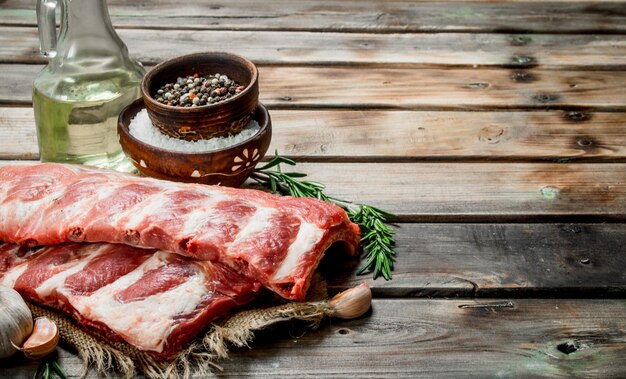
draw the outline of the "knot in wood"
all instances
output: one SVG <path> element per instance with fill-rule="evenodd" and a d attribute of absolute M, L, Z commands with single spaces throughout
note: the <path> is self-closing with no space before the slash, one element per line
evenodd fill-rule
<path fill-rule="evenodd" d="M 479 140 L 486 143 L 491 144 L 496 144 L 500 142 L 500 139 L 504 132 L 504 131 L 500 126 L 491 125 L 481 129 L 479 135 Z"/>
<path fill-rule="evenodd" d="M 466 88 L 475 89 L 484 89 L 488 87 L 489 87 L 489 83 L 481 82 L 478 82 L 474 83 L 470 83 L 465 86 Z"/>
<path fill-rule="evenodd" d="M 531 37 L 527 35 L 510 35 L 512 36 L 508 36 L 507 40 L 511 46 L 522 46 L 526 45 L 532 41 L 532 37 Z"/>
<path fill-rule="evenodd" d="M 536 60 L 534 57 L 528 56 L 513 56 L 510 61 L 512 65 L 517 66 L 529 67 L 537 65 Z"/>
<path fill-rule="evenodd" d="M 580 344 L 575 341 L 567 341 L 557 345 L 557 350 L 567 355 L 571 354 L 583 348 L 583 345 Z"/>
<path fill-rule="evenodd" d="M 580 226 L 576 225 L 567 225 L 563 227 L 562 230 L 569 233 L 576 234 L 580 233 L 582 230 Z"/>
<path fill-rule="evenodd" d="M 516 71 L 511 74 L 511 80 L 515 82 L 522 83 L 530 83 L 536 81 L 536 78 L 532 73 L 524 71 Z"/>
<path fill-rule="evenodd" d="M 555 102 L 559 100 L 559 96 L 555 94 L 541 93 L 538 94 L 534 96 L 534 100 L 541 103 L 546 103 Z"/>
<path fill-rule="evenodd" d="M 545 186 L 540 189 L 540 194 L 546 199 L 547 199 L 551 200 L 556 198 L 560 192 L 558 188 L 550 186 Z"/>
<path fill-rule="evenodd" d="M 567 112 L 565 115 L 565 119 L 569 121 L 579 122 L 586 121 L 591 117 L 587 114 L 579 111 L 570 111 L 572 112 Z"/>

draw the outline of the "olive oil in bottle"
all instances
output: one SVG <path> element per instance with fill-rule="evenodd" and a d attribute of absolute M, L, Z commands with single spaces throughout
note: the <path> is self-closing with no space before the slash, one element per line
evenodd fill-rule
<path fill-rule="evenodd" d="M 118 142 L 116 130 L 118 116 L 122 109 L 140 96 L 139 83 L 136 77 L 122 71 L 113 71 L 95 75 L 67 77 L 60 81 L 50 81 L 46 83 L 37 83 L 33 90 L 33 100 L 41 161 L 78 163 L 127 171 L 131 169 Z"/>

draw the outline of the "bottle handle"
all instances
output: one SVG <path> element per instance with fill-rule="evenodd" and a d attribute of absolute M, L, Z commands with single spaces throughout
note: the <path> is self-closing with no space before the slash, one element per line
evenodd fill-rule
<path fill-rule="evenodd" d="M 58 1 L 56 0 L 37 0 L 37 16 L 40 47 L 41 53 L 46 57 L 52 58 L 56 56 L 56 48 L 57 42 L 56 25 L 55 12 Z"/>

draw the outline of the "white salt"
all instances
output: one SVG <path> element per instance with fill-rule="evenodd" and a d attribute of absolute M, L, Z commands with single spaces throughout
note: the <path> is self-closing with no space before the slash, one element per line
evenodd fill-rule
<path fill-rule="evenodd" d="M 159 129 L 154 126 L 150 120 L 146 109 L 144 107 L 131 121 L 129 127 L 130 134 L 142 142 L 168 150 L 180 152 L 206 152 L 220 149 L 232 146 L 250 138 L 260 131 L 260 126 L 256 121 L 252 120 L 245 126 L 241 132 L 230 136 L 222 137 L 216 137 L 206 140 L 190 141 L 174 138 L 162 133 Z"/>

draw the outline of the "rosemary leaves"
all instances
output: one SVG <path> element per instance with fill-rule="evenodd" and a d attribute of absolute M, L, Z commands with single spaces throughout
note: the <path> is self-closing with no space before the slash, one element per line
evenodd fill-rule
<path fill-rule="evenodd" d="M 53 379 L 55 376 L 61 379 L 68 379 L 64 372 L 60 366 L 54 358 L 46 358 L 45 360 L 41 361 L 34 375 L 33 379 Z"/>

